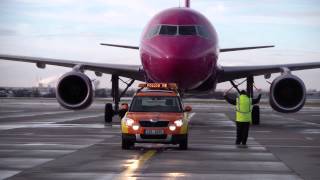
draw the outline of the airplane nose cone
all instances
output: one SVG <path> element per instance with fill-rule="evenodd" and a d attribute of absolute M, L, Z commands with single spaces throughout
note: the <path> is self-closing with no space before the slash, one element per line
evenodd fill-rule
<path fill-rule="evenodd" d="M 170 43 L 166 42 L 166 46 L 158 46 L 147 53 L 142 53 L 142 61 L 146 72 L 148 76 L 152 81 L 157 82 L 172 82 L 178 84 L 179 88 L 186 89 L 191 89 L 195 88 L 204 82 L 211 74 L 213 70 L 214 65 L 214 54 L 205 52 L 199 47 L 195 46 L 195 44 L 189 42 L 176 42 L 178 41 Z"/>

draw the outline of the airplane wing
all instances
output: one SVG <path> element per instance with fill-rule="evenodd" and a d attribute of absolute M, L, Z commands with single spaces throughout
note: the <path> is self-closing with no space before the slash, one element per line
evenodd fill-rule
<path fill-rule="evenodd" d="M 260 46 L 244 47 L 228 48 L 223 48 L 218 51 L 222 52 L 239 51 L 244 50 L 259 49 L 266 48 L 270 48 L 274 47 L 274 45 L 271 45 L 267 46 Z M 100 45 L 107 46 L 122 48 L 131 49 L 139 50 L 139 46 L 124 45 L 118 44 L 102 43 L 100 43 Z"/>
<path fill-rule="evenodd" d="M 116 44 L 104 43 L 100 43 L 100 45 L 106 46 L 117 47 L 131 49 L 139 50 L 139 47 L 137 46 L 124 45 Z"/>
<path fill-rule="evenodd" d="M 308 63 L 303 63 L 287 64 L 271 65 L 251 66 L 221 66 L 219 69 L 219 76 L 218 81 L 219 83 L 236 79 L 245 78 L 249 76 L 254 76 L 265 75 L 282 72 L 284 68 L 287 68 L 292 71 L 310 69 L 320 68 L 320 62 L 312 62 Z"/>
<path fill-rule="evenodd" d="M 237 51 L 245 50 L 258 49 L 267 48 L 271 48 L 275 46 L 273 45 L 269 45 L 271 46 L 259 46 L 245 47 L 229 48 L 224 48 L 220 49 L 220 52 L 224 52 Z"/>
<path fill-rule="evenodd" d="M 21 56 L 12 55 L 0 54 L 0 59 L 5 60 L 23 62 L 34 63 L 40 68 L 45 68 L 45 65 L 52 65 L 72 68 L 78 65 L 80 65 L 82 70 L 89 70 L 93 71 L 97 73 L 116 74 L 116 75 L 125 77 L 137 80 L 143 81 L 145 80 L 143 71 L 140 65 L 127 65 L 113 64 L 95 63 L 76 61 L 71 60 L 55 59 L 37 57 Z"/>

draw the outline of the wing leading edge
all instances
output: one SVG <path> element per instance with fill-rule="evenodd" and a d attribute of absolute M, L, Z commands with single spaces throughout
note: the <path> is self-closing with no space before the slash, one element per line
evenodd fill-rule
<path fill-rule="evenodd" d="M 265 75 L 282 72 L 284 68 L 288 68 L 291 71 L 320 68 L 320 62 L 311 62 L 309 63 L 303 63 L 287 64 L 271 65 L 251 66 L 221 66 L 219 69 L 219 76 L 218 81 L 219 83 L 236 79 L 245 78 L 249 76 L 254 76 Z"/>
<path fill-rule="evenodd" d="M 0 59 L 12 61 L 34 63 L 40 68 L 44 68 L 46 64 L 47 65 L 52 65 L 72 68 L 76 66 L 81 66 L 81 69 L 85 70 L 89 70 L 101 73 L 111 74 L 115 74 L 121 76 L 137 80 L 143 81 L 145 80 L 143 71 L 142 70 L 140 65 L 125 65 L 115 64 L 95 63 L 85 62 L 69 60 L 58 59 L 44 58 L 38 57 L 22 56 L 10 55 L 0 54 Z"/>
<path fill-rule="evenodd" d="M 273 45 L 269 45 L 271 46 L 259 46 L 245 47 L 229 48 L 224 48 L 220 49 L 220 52 L 227 52 L 234 51 L 249 50 L 256 49 L 269 48 L 276 47 Z"/>
<path fill-rule="evenodd" d="M 244 50 L 250 50 L 255 49 L 270 48 L 275 47 L 274 45 L 271 45 L 267 46 L 260 46 L 244 47 L 228 48 L 223 48 L 218 51 L 222 52 L 239 51 Z M 121 48 L 132 49 L 139 50 L 139 46 L 124 45 L 118 44 L 102 43 L 99 44 L 105 46 L 117 47 Z"/>

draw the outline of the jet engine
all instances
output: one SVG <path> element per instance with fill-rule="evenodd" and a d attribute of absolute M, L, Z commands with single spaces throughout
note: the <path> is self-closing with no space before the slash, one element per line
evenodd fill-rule
<path fill-rule="evenodd" d="M 296 76 L 293 75 L 289 73 L 288 74 L 284 74 L 276 78 L 272 83 L 270 89 L 270 93 L 269 98 L 271 107 L 275 110 L 279 112 L 286 113 L 291 113 L 299 111 L 304 105 L 305 104 L 306 96 L 306 89 L 304 84 L 302 80 Z"/>
<path fill-rule="evenodd" d="M 84 73 L 75 71 L 70 71 L 72 72 L 67 73 L 60 78 L 57 85 L 56 91 L 56 95 L 57 99 L 61 106 L 65 108 L 73 110 L 77 110 L 84 109 L 91 105 L 91 104 L 93 100 L 93 88 L 92 83 L 88 76 L 87 77 Z"/>

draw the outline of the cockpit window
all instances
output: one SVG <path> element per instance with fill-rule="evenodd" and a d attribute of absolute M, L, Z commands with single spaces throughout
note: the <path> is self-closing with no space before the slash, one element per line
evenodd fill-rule
<path fill-rule="evenodd" d="M 162 35 L 176 35 L 177 33 L 177 26 L 166 25 L 162 25 L 160 29 L 160 30 L 159 34 Z"/>
<path fill-rule="evenodd" d="M 158 25 L 150 29 L 146 36 L 147 38 L 151 38 L 159 33 L 160 25 Z"/>
<path fill-rule="evenodd" d="M 181 26 L 175 25 L 157 25 L 150 29 L 149 32 L 146 33 L 145 37 L 147 38 L 151 38 L 157 35 L 165 35 L 176 36 L 174 35 L 183 36 L 200 36 L 205 38 L 209 38 L 210 34 L 205 26 L 197 25 L 179 25 Z"/>
<path fill-rule="evenodd" d="M 196 26 L 179 26 L 179 35 L 197 35 Z"/>
<path fill-rule="evenodd" d="M 198 32 L 200 36 L 207 38 L 209 37 L 209 34 L 207 30 L 204 26 L 197 26 Z"/>

